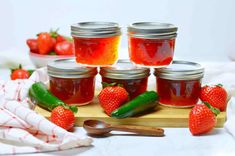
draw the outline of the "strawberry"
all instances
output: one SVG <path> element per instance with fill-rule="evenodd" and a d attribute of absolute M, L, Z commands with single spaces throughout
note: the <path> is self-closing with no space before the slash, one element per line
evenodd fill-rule
<path fill-rule="evenodd" d="M 67 109 L 62 106 L 59 106 L 57 107 L 52 110 L 50 120 L 55 124 L 67 130 L 71 130 L 69 129 L 73 128 L 75 121 L 75 117 L 73 113 L 70 109 Z"/>
<path fill-rule="evenodd" d="M 61 35 L 57 35 L 56 39 L 56 43 L 59 43 L 67 40 L 66 39 L 65 37 Z"/>
<path fill-rule="evenodd" d="M 214 127 L 216 123 L 216 116 L 221 112 L 216 108 L 212 107 L 209 103 L 201 103 L 203 104 L 198 104 L 193 107 L 189 115 L 189 128 L 190 132 L 194 135 L 198 135 L 206 133 L 212 130 Z"/>
<path fill-rule="evenodd" d="M 217 108 L 221 110 L 219 111 L 225 111 L 227 103 L 227 93 L 225 89 L 223 88 L 221 84 L 217 85 L 211 86 L 205 86 L 201 88 L 200 98 L 203 102 L 207 102 L 211 104 L 212 106 Z"/>
<path fill-rule="evenodd" d="M 62 42 L 57 43 L 55 47 L 55 53 L 58 55 L 73 55 L 74 53 L 74 44 L 71 42 L 66 41 L 62 41 Z"/>
<path fill-rule="evenodd" d="M 47 54 L 53 50 L 55 46 L 56 42 L 56 39 L 50 36 L 50 34 L 46 32 L 42 32 L 44 33 L 40 33 L 38 36 L 37 41 L 39 52 L 39 54 Z"/>
<path fill-rule="evenodd" d="M 106 114 L 110 116 L 110 115 L 114 110 L 118 108 L 125 103 L 128 99 L 128 93 L 123 87 L 117 86 L 109 86 L 107 87 L 106 87 L 99 93 L 98 98 L 101 106 L 104 110 L 106 113 Z"/>
<path fill-rule="evenodd" d="M 12 69 L 11 70 L 11 76 L 10 74 L 11 80 L 22 79 L 28 79 L 30 77 L 31 73 L 29 73 L 33 71 L 31 70 L 29 71 L 22 68 L 21 63 L 18 68 Z"/>
<path fill-rule="evenodd" d="M 30 48 L 30 52 L 37 53 L 39 52 L 38 46 L 37 39 L 27 39 L 26 44 L 27 42 L 28 47 Z"/>

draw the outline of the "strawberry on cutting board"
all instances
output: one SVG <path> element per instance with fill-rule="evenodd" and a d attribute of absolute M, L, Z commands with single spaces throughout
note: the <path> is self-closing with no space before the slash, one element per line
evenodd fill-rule
<path fill-rule="evenodd" d="M 214 107 L 218 108 L 219 109 L 221 110 L 219 111 L 224 111 L 226 110 L 227 100 L 227 96 L 228 96 L 226 91 L 221 84 L 217 84 L 219 85 L 207 86 L 207 85 L 201 88 L 200 99 L 202 100 L 200 101 L 207 102 Z"/>
<path fill-rule="evenodd" d="M 66 108 L 62 106 L 59 106 L 57 107 L 52 110 L 50 120 L 55 124 L 67 130 L 69 130 L 73 128 L 75 122 L 75 118 L 74 114 L 71 110 Z"/>
<path fill-rule="evenodd" d="M 198 104 L 193 107 L 189 115 L 189 128 L 190 132 L 194 135 L 199 135 L 204 134 L 210 131 L 215 127 L 216 123 L 216 116 L 221 112 L 216 108 L 212 107 L 209 103 L 201 103 L 203 104 Z"/>
<path fill-rule="evenodd" d="M 101 106 L 104 110 L 106 114 L 110 116 L 110 115 L 114 110 L 118 108 L 122 105 L 127 101 L 128 101 L 128 93 L 123 87 L 117 86 L 110 86 L 106 87 L 100 92 L 98 96 L 99 102 Z"/>

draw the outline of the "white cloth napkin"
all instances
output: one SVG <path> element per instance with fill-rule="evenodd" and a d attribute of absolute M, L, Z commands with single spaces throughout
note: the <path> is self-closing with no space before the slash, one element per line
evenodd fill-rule
<path fill-rule="evenodd" d="M 10 154 L 27 153 L 40 152 L 61 150 L 73 148 L 83 146 L 89 146 L 92 142 L 91 138 L 84 136 L 76 134 L 76 135 L 61 128 L 57 126 L 42 116 L 33 111 L 34 105 L 30 101 L 28 97 L 28 91 L 31 85 L 35 82 L 41 81 L 44 82 L 48 81 L 46 70 L 44 68 L 36 70 L 30 78 L 26 80 L 4 81 L 0 81 L 0 154 Z"/>

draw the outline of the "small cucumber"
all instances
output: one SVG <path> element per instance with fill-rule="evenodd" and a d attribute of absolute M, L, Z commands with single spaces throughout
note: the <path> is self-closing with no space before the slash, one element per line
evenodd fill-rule
<path fill-rule="evenodd" d="M 148 110 L 155 108 L 155 107 L 157 104 L 156 102 L 159 98 L 158 94 L 154 91 L 147 91 L 142 94 L 138 96 L 132 100 L 128 102 L 112 112 L 111 115 L 111 117 L 118 118 L 123 118 L 130 117 Z"/>
<path fill-rule="evenodd" d="M 29 91 L 29 95 L 33 101 L 37 103 L 40 106 L 51 111 L 56 107 L 59 106 L 64 106 L 64 107 L 69 109 L 75 113 L 77 112 L 77 107 L 75 106 L 69 106 L 67 105 L 62 101 L 56 97 L 47 89 L 46 85 L 41 82 L 36 82 L 30 87 Z"/>

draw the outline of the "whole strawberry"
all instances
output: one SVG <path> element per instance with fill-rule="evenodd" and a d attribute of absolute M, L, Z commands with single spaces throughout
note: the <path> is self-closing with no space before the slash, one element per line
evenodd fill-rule
<path fill-rule="evenodd" d="M 106 114 L 110 116 L 110 115 L 114 110 L 118 108 L 125 103 L 128 99 L 128 93 L 123 87 L 117 86 L 108 86 L 103 89 L 98 96 L 99 101 L 101 106 L 104 110 L 106 113 Z"/>
<path fill-rule="evenodd" d="M 201 88 L 201 91 L 200 98 L 203 102 L 207 102 L 211 104 L 212 106 L 217 108 L 221 110 L 219 111 L 225 111 L 227 103 L 227 93 L 225 89 L 223 88 L 221 84 L 217 85 L 211 86 L 205 86 Z"/>
<path fill-rule="evenodd" d="M 22 79 L 28 79 L 30 76 L 30 71 L 26 70 L 22 68 L 21 63 L 18 68 L 12 69 L 11 70 L 11 76 L 10 74 L 11 80 Z"/>
<path fill-rule="evenodd" d="M 67 109 L 62 106 L 59 106 L 57 107 L 52 110 L 50 120 L 55 124 L 67 130 L 71 130 L 69 129 L 73 128 L 75 121 L 75 117 L 73 113 L 70 109 Z"/>
<path fill-rule="evenodd" d="M 50 52 L 54 49 L 56 43 L 56 39 L 52 37 L 51 37 L 50 33 L 46 32 L 42 32 L 44 33 L 41 33 L 38 35 L 37 42 L 39 54 L 44 54 L 44 55 L 49 53 Z"/>
<path fill-rule="evenodd" d="M 189 128 L 190 132 L 194 135 L 198 135 L 206 133 L 210 131 L 215 127 L 216 123 L 216 116 L 221 112 L 216 108 L 212 107 L 209 103 L 201 103 L 203 104 L 198 104 L 193 107 L 189 115 Z"/>

